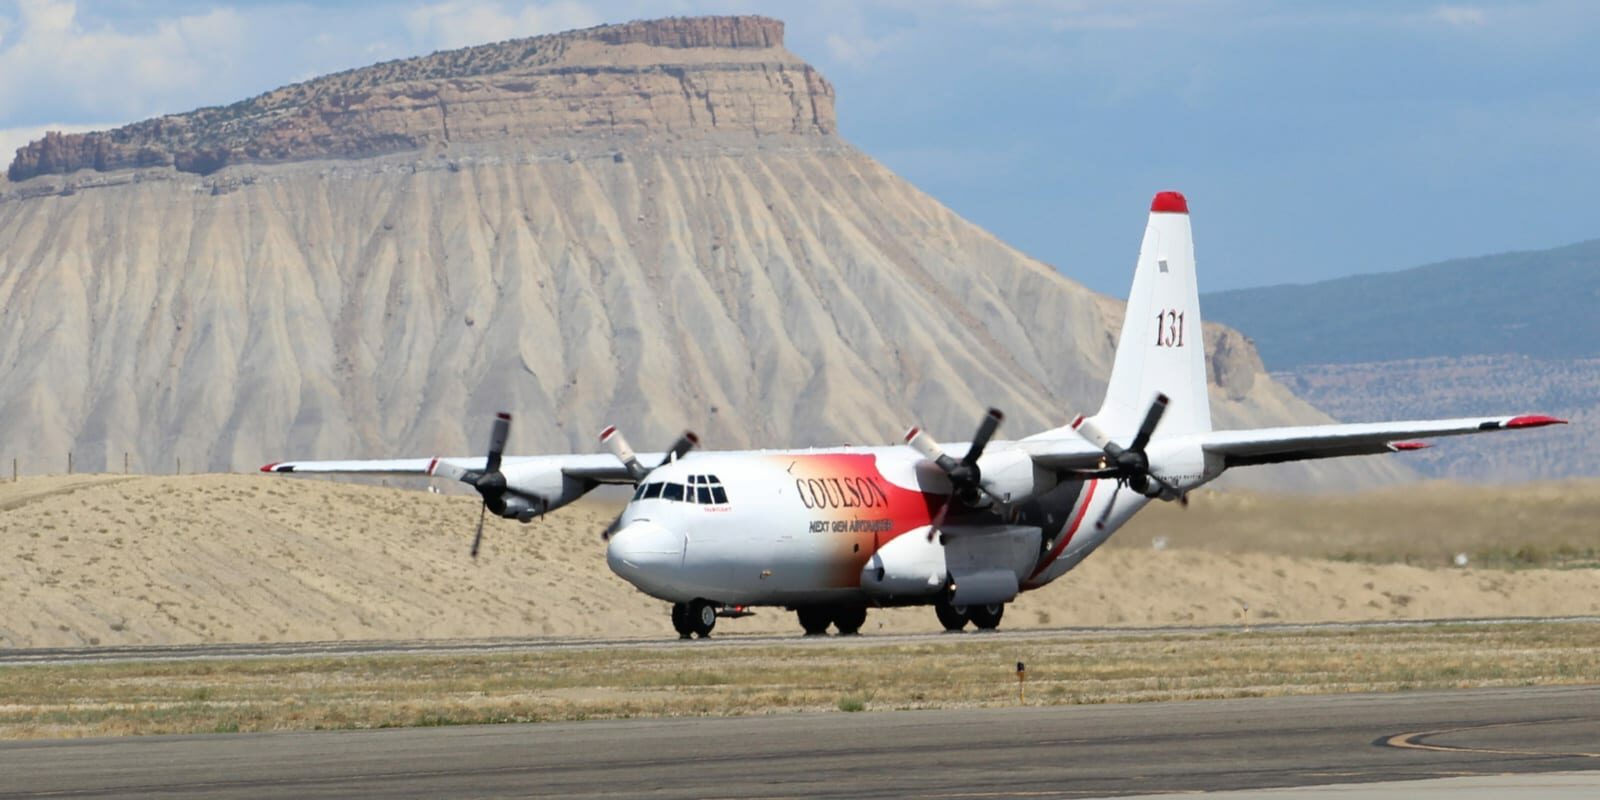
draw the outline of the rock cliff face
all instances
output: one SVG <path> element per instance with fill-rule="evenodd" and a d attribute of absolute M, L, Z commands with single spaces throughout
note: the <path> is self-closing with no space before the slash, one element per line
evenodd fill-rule
<path fill-rule="evenodd" d="M 661 446 L 687 426 L 713 448 L 892 442 L 913 421 L 948 439 L 965 439 L 988 404 L 1006 410 L 1008 438 L 1060 425 L 1100 402 L 1123 309 L 966 222 L 834 135 L 829 84 L 780 47 L 776 22 L 743 18 L 636 23 L 531 40 L 542 73 L 514 79 L 478 60 L 517 52 L 510 44 L 464 50 L 323 78 L 249 101 L 266 106 L 287 95 L 346 96 L 366 74 L 397 76 L 328 124 L 338 139 L 294 138 L 307 101 L 277 106 L 226 148 L 226 166 L 205 176 L 155 158 L 158 166 L 38 176 L 0 189 L 0 457 L 18 454 L 25 472 L 61 471 L 70 449 L 82 470 L 119 467 L 127 451 L 136 470 L 249 469 L 275 459 L 478 453 L 493 410 L 514 410 L 513 452 L 596 451 L 595 431 L 621 423 L 637 447 Z M 1327 420 L 1264 374 L 1248 341 L 1214 325 L 1213 412 L 1220 426 L 1263 425 Z M 1404 474 L 1393 460 L 1371 459 L 1256 473 L 1278 486 L 1324 480 L 1355 486 Z M 174 154 L 190 128 L 155 120 L 125 129 L 170 131 L 139 146 Z M 233 153 L 294 153 L 303 145 L 316 161 L 236 164 Z M 403 152 L 365 157 L 369 143 L 404 134 Z M 1128 259 L 1134 259 L 1144 209 L 1128 209 Z M 444 78 L 416 78 L 439 64 L 454 65 Z M 222 133 L 193 138 L 211 147 Z"/>
<path fill-rule="evenodd" d="M 292 85 L 234 104 L 148 120 L 110 131 L 68 135 L 53 133 L 19 150 L 7 173 L 13 182 L 47 174 L 164 167 L 205 175 L 232 164 L 284 162 L 322 158 L 351 158 L 477 142 L 535 140 L 556 136 L 599 137 L 649 133 L 680 136 L 709 131 L 766 134 L 833 133 L 833 89 L 816 71 L 783 49 L 783 23 L 760 17 L 723 17 L 636 22 L 498 43 L 381 64 Z"/>

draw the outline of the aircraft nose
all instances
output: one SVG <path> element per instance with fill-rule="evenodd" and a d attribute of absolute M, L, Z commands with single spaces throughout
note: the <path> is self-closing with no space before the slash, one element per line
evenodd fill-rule
<path fill-rule="evenodd" d="M 676 568 L 682 564 L 685 548 L 685 536 L 661 525 L 645 520 L 630 522 L 611 537 L 607 549 L 607 561 L 613 571 L 637 584 L 638 580 L 662 569 Z"/>

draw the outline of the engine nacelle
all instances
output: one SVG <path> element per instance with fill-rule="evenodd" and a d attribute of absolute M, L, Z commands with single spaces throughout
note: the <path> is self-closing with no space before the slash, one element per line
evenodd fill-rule
<path fill-rule="evenodd" d="M 1006 502 L 1018 502 L 1042 494 L 1055 486 L 1058 481 L 1054 472 L 1035 467 L 1033 459 L 1020 448 L 990 452 L 979 459 L 983 486 L 986 491 Z"/>
<path fill-rule="evenodd" d="M 526 523 L 543 513 L 559 508 L 576 500 L 598 485 L 594 482 L 572 478 L 557 467 L 540 465 L 514 466 L 508 465 L 502 469 L 506 479 L 507 491 L 503 498 L 503 507 L 497 508 L 491 506 L 490 510 L 500 516 L 521 521 Z"/>
<path fill-rule="evenodd" d="M 936 538 L 929 542 L 927 526 L 900 535 L 876 551 L 861 570 L 860 585 L 866 592 L 878 597 L 901 596 L 924 596 L 943 591 L 948 574 L 944 547 Z"/>
<path fill-rule="evenodd" d="M 490 510 L 502 517 L 516 520 L 526 523 L 543 513 L 543 504 L 539 501 L 508 493 L 496 502 L 490 502 Z"/>

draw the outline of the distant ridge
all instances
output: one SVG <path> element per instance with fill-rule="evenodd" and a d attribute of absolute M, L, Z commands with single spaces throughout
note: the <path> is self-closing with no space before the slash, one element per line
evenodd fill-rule
<path fill-rule="evenodd" d="M 636 133 L 652 128 L 681 134 L 698 128 L 773 133 L 833 133 L 832 87 L 813 69 L 783 49 L 783 22 L 759 16 L 669 18 L 612 25 L 457 49 L 350 70 L 297 83 L 235 103 L 146 120 L 109 131 L 74 134 L 52 133 L 19 149 L 7 172 L 13 182 L 48 174 L 160 167 L 206 175 L 232 164 L 285 162 L 321 158 L 358 158 L 472 141 Z M 757 90 L 782 84 L 790 97 Z M 530 81 L 544 78 L 541 92 Z"/>
<path fill-rule="evenodd" d="M 1536 411 L 1569 419 L 1572 425 L 1514 442 L 1461 441 L 1420 453 L 1409 462 L 1431 477 L 1515 481 L 1600 475 L 1600 239 L 1562 247 L 1449 261 L 1391 273 L 1359 275 L 1314 284 L 1277 286 L 1216 293 L 1201 298 L 1206 315 L 1240 329 L 1258 345 L 1266 367 L 1302 396 L 1344 420 L 1391 419 Z"/>
<path fill-rule="evenodd" d="M 1266 366 L 1272 370 L 1290 370 L 1309 364 L 1352 363 L 1393 359 L 1517 354 L 1538 358 L 1600 357 L 1600 243 L 1599 239 L 1562 247 L 1447 261 L 1395 272 L 1352 276 L 1313 284 L 1273 286 L 1205 294 L 1201 302 L 1207 317 L 1238 328 L 1256 342 Z"/>

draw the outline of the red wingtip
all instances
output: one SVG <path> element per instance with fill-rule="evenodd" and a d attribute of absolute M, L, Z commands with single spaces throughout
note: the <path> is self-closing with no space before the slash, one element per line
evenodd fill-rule
<path fill-rule="evenodd" d="M 1395 451 L 1412 451 L 1426 449 L 1432 447 L 1430 443 L 1422 441 L 1403 441 L 1399 442 L 1394 442 L 1390 443 L 1391 449 Z"/>
<path fill-rule="evenodd" d="M 261 472 L 268 473 L 272 472 L 275 467 L 282 462 L 274 462 L 263 466 L 260 469 Z"/>
<path fill-rule="evenodd" d="M 1077 430 L 1085 420 L 1085 418 L 1082 414 L 1076 416 L 1069 426 L 1074 430 Z"/>
<path fill-rule="evenodd" d="M 598 439 L 603 442 L 609 439 L 616 431 L 616 428 L 614 425 L 608 426 L 600 432 Z"/>
<path fill-rule="evenodd" d="M 920 428 L 913 426 L 905 434 L 904 440 L 908 443 L 920 433 Z"/>
<path fill-rule="evenodd" d="M 439 460 L 438 458 L 433 458 L 430 462 L 426 472 L 430 476 L 434 474 Z"/>
<path fill-rule="evenodd" d="M 1512 418 L 1502 425 L 1506 429 L 1538 427 L 1561 424 L 1569 424 L 1566 420 L 1544 415 L 1525 415 Z"/>
<path fill-rule="evenodd" d="M 1186 198 L 1178 191 L 1163 191 L 1156 194 L 1151 204 L 1151 212 L 1181 213 L 1185 214 L 1189 213 Z"/>

